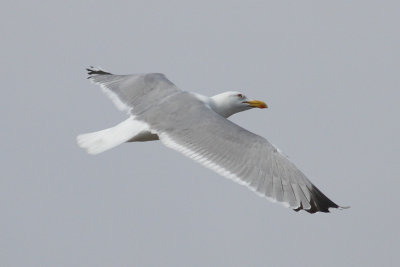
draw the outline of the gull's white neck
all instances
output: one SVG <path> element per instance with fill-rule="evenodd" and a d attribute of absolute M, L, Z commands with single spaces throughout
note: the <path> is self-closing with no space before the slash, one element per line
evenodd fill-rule
<path fill-rule="evenodd" d="M 193 93 L 197 98 L 203 102 L 208 106 L 215 112 L 224 117 L 227 118 L 236 113 L 242 111 L 240 110 L 234 109 L 233 107 L 229 105 L 225 98 L 220 95 L 216 95 L 212 97 L 209 97 L 195 93 Z"/>

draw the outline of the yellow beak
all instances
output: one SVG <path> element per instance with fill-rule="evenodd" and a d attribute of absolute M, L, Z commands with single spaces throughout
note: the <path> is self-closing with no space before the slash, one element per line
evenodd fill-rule
<path fill-rule="evenodd" d="M 253 100 L 249 101 L 245 101 L 244 103 L 246 103 L 250 105 L 251 107 L 255 107 L 263 109 L 263 108 L 267 108 L 268 107 L 266 103 L 262 101 L 258 100 Z"/>

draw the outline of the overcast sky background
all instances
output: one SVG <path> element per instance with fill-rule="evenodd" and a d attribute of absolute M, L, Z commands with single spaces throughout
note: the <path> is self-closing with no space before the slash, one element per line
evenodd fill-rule
<path fill-rule="evenodd" d="M 399 136 L 400 94 L 400 4 L 396 1 L 238 1 L 3 1 L 0 10 L 0 66 L 2 94 L 0 109 L 1 122 L 0 235 L 0 266 L 396 266 L 400 244 L 399 222 L 400 152 Z M 297 213 L 259 197 L 251 191 L 220 176 L 157 142 L 126 144 L 98 156 L 89 156 L 75 144 L 75 135 L 112 126 L 126 118 L 98 88 L 87 81 L 84 68 L 90 65 L 100 66 L 116 74 L 162 72 L 180 88 L 211 96 L 227 90 L 240 90 L 250 97 L 266 101 L 270 108 L 266 110 L 251 110 L 231 117 L 233 121 L 266 138 L 285 152 L 325 194 L 340 205 L 350 205 L 351 209 L 325 214 Z"/>

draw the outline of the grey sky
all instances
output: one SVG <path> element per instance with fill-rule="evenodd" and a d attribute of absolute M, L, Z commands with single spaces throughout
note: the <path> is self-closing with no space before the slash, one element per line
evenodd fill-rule
<path fill-rule="evenodd" d="M 395 266 L 400 245 L 399 214 L 396 208 L 399 201 L 400 173 L 399 115 L 400 5 L 397 1 L 236 1 L 23 1 L 3 1 L 0 11 L 0 68 L 3 96 L 0 107 L 1 120 L 0 237 L 0 266 L 378 266 Z M 247 189 L 224 178 L 156 142 L 123 145 L 98 156 L 89 156 L 74 143 L 76 134 L 103 129 L 116 124 L 126 118 L 98 88 L 87 81 L 84 68 L 89 65 L 100 66 L 114 73 L 162 72 L 181 89 L 212 95 L 228 90 L 239 90 L 249 96 L 266 101 L 270 108 L 266 110 L 251 110 L 231 117 L 233 121 L 266 138 L 285 152 L 327 196 L 340 205 L 351 205 L 352 209 L 325 214 L 297 213 L 259 197 Z"/>

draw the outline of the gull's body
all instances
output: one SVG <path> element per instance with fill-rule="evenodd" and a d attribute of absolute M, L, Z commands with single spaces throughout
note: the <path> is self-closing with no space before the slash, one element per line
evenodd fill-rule
<path fill-rule="evenodd" d="M 120 110 L 125 110 L 129 115 L 128 119 L 114 127 L 97 132 L 82 135 L 78 136 L 78 144 L 92 154 L 97 154 L 112 148 L 125 142 L 160 140 L 163 144 L 178 151 L 212 169 L 222 175 L 247 186 L 259 194 L 273 201 L 277 201 L 296 210 L 305 210 L 311 213 L 320 212 L 329 212 L 329 208 L 340 208 L 315 187 L 298 168 L 265 139 L 246 130 L 226 119 L 233 114 L 256 107 L 261 108 L 267 107 L 264 102 L 256 100 L 250 100 L 238 92 L 226 92 L 212 97 L 208 97 L 180 90 L 162 74 L 114 75 L 110 73 L 95 69 L 89 69 L 89 79 L 100 86 L 111 98 Z"/>

